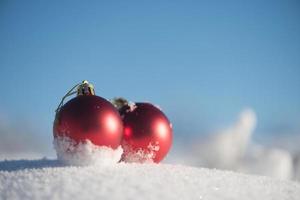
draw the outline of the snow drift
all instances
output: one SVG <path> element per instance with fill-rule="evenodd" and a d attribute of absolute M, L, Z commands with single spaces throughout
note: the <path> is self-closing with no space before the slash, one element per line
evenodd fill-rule
<path fill-rule="evenodd" d="M 34 160 L 0 161 L 0 199 L 70 199 L 74 200 L 79 199 L 158 199 L 186 199 L 190 200 L 195 199 L 217 200 L 224 199 L 248 199 L 281 200 L 285 199 L 289 200 L 298 199 L 300 195 L 300 187 L 299 183 L 290 181 L 283 181 L 264 177 L 240 174 L 232 172 L 189 167 L 176 165 L 154 164 L 145 164 L 123 163 L 107 165 L 73 166 L 66 166 L 62 164 L 57 160 Z"/>
<path fill-rule="evenodd" d="M 194 140 L 190 146 L 193 147 L 186 149 L 180 149 L 181 153 L 177 151 L 177 155 L 169 158 L 170 163 L 180 163 L 188 165 L 203 167 L 223 169 L 252 174 L 264 175 L 281 179 L 299 179 L 299 162 L 297 156 L 294 156 L 286 150 L 278 148 L 272 148 L 257 144 L 252 141 L 254 131 L 256 127 L 256 116 L 253 110 L 249 109 L 245 109 L 240 115 L 237 121 L 229 127 L 214 134 L 207 138 L 198 138 L 198 140 Z"/>

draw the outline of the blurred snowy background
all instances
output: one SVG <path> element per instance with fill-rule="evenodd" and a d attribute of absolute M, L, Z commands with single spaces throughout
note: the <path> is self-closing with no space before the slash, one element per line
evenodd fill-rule
<path fill-rule="evenodd" d="M 106 98 L 121 96 L 133 101 L 149 101 L 159 105 L 165 112 L 172 122 L 174 130 L 174 145 L 169 155 L 163 162 L 213 168 L 217 168 L 264 175 L 285 179 L 300 179 L 300 22 L 300 3 L 296 1 L 207 1 L 172 1 L 168 2 L 132 1 L 109 2 L 91 1 L 87 5 L 82 1 L 11 1 L 1 0 L 0 5 L 0 83 L 1 87 L 0 102 L 0 159 L 8 159 L 56 157 L 52 145 L 52 125 L 55 110 L 62 96 L 77 82 L 86 79 L 95 85 L 97 94 Z"/>

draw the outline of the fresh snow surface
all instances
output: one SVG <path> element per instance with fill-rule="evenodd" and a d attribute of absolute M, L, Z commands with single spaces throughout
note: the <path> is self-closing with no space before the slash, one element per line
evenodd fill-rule
<path fill-rule="evenodd" d="M 246 175 L 233 172 L 183 166 L 178 165 L 123 163 L 104 165 L 98 164 L 86 166 L 67 166 L 58 160 L 41 159 L 43 160 L 12 160 L 0 161 L 0 199 L 94 199 L 107 199 L 111 200 L 116 199 L 186 199 L 190 200 L 195 199 L 217 200 L 224 199 L 240 199 L 288 200 L 299 199 L 300 195 L 300 184 L 296 182 L 279 180 L 260 176 Z"/>

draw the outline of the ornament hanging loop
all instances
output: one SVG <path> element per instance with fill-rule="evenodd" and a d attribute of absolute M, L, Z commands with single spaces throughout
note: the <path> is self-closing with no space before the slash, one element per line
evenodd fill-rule
<path fill-rule="evenodd" d="M 64 100 L 68 97 L 72 95 L 77 93 L 77 96 L 82 95 L 95 95 L 95 93 L 94 86 L 91 84 L 86 80 L 85 80 L 80 83 L 77 84 L 70 89 L 62 98 L 60 103 L 55 111 L 56 113 L 60 110 L 64 103 Z"/>

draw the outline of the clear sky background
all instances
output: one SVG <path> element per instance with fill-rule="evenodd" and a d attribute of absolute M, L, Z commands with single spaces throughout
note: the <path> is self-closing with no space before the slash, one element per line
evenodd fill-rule
<path fill-rule="evenodd" d="M 14 124 L 29 124 L 45 136 L 52 137 L 52 125 L 55 110 L 62 96 L 75 84 L 86 79 L 94 84 L 97 95 L 107 98 L 122 96 L 134 101 L 149 101 L 159 105 L 166 113 L 172 122 L 176 136 L 193 135 L 206 133 L 232 122 L 240 111 L 249 106 L 256 112 L 258 120 L 256 134 L 299 133 L 300 129 L 300 4 L 298 0 L 250 1 L 85 1 L 17 1 L 0 0 L 0 85 L 1 89 L 0 100 L 0 119 L 9 121 Z"/>

